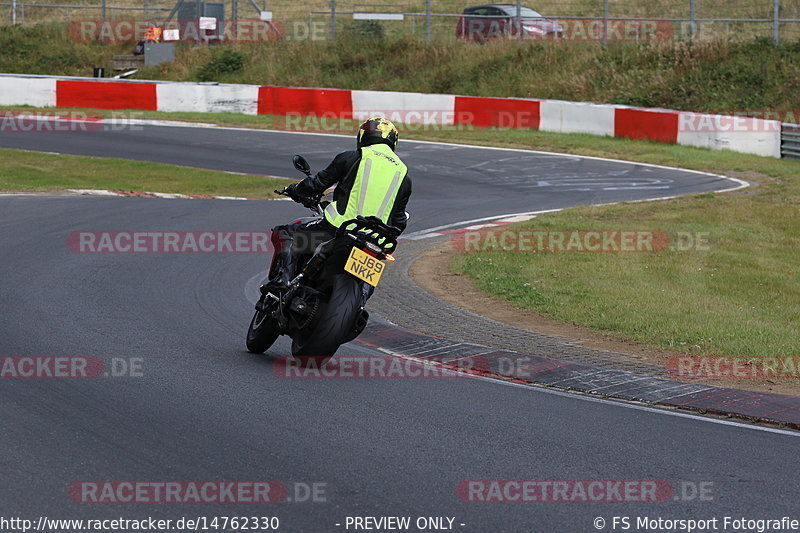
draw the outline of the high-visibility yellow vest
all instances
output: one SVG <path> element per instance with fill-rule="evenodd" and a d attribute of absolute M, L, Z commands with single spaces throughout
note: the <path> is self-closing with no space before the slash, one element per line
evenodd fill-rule
<path fill-rule="evenodd" d="M 366 216 L 375 216 L 387 223 L 392 211 L 398 191 L 407 172 L 407 167 L 393 151 L 386 144 L 378 144 L 361 148 L 362 156 L 354 183 L 350 193 L 344 213 L 339 213 L 336 206 L 337 202 L 333 202 L 327 206 L 324 213 L 327 221 L 337 228 L 344 222 L 355 218 L 359 215 Z"/>

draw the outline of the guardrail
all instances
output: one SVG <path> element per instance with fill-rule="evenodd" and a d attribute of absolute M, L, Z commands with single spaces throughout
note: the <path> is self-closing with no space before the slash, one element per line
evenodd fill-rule
<path fill-rule="evenodd" d="M 781 130 L 781 157 L 800 160 L 800 125 L 783 123 Z"/>

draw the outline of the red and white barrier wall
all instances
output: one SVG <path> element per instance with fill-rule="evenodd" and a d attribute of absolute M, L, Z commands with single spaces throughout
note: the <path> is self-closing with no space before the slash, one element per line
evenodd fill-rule
<path fill-rule="evenodd" d="M 16 75 L 0 75 L 0 105 L 28 105 L 38 107 L 75 107 L 172 111 L 321 116 L 361 119 L 380 114 L 400 123 L 434 125 L 465 125 L 537 130 L 562 133 L 580 133 L 657 141 L 713 149 L 724 149 L 770 157 L 780 157 L 780 122 L 752 118 L 552 100 L 480 97 L 414 93 L 200 83 L 114 80 Z"/>

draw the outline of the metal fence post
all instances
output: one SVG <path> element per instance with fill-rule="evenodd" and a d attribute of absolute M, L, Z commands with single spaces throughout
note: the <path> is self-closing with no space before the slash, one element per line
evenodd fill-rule
<path fill-rule="evenodd" d="M 231 0 L 231 20 L 227 22 L 232 25 L 232 33 L 234 41 L 238 40 L 238 0 Z"/>
<path fill-rule="evenodd" d="M 106 4 L 106 0 L 102 0 L 102 19 L 103 23 L 105 23 L 107 19 L 107 14 L 106 10 L 107 6 Z"/>
<path fill-rule="evenodd" d="M 331 17 L 330 24 L 330 40 L 336 40 L 336 19 L 335 21 L 336 13 L 336 0 L 330 0 Z"/>
<path fill-rule="evenodd" d="M 608 35 L 609 13 L 609 0 L 603 0 L 603 15 L 604 21 L 603 28 L 603 43 L 604 45 L 608 43 Z"/>
<path fill-rule="evenodd" d="M 773 40 L 775 45 L 780 44 L 780 28 L 779 30 L 780 22 L 780 0 L 774 0 L 773 13 Z"/>
<path fill-rule="evenodd" d="M 696 0 L 689 0 L 690 16 L 690 21 L 689 32 L 690 38 L 694 38 L 696 34 Z"/>
<path fill-rule="evenodd" d="M 431 0 L 426 0 L 426 41 L 431 43 L 432 35 L 432 27 L 431 4 Z"/>
<path fill-rule="evenodd" d="M 16 0 L 12 0 L 12 25 L 16 25 Z"/>

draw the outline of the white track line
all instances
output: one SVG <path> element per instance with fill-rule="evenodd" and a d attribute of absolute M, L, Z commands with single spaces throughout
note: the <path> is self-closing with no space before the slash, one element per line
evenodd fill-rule
<path fill-rule="evenodd" d="M 660 408 L 637 404 L 624 400 L 615 400 L 594 397 L 580 392 L 569 392 L 551 389 L 535 384 L 522 384 L 481 376 L 475 376 L 481 379 L 490 380 L 504 385 L 523 388 L 556 395 L 579 399 L 584 401 L 614 405 L 620 407 L 645 411 L 670 416 L 692 419 L 703 422 L 712 423 L 765 432 L 773 433 L 795 437 L 800 437 L 800 431 L 787 430 L 762 426 L 751 423 L 739 422 L 715 418 L 708 416 L 697 415 L 675 411 L 667 406 Z"/>
<path fill-rule="evenodd" d="M 541 214 L 559 212 L 565 208 L 558 208 L 556 209 L 533 211 L 529 212 L 498 215 L 476 219 L 467 220 L 435 227 L 410 233 L 403 236 L 402 239 L 417 240 L 437 236 L 442 234 L 437 232 L 454 228 L 487 222 L 525 217 L 532 217 Z"/>
<path fill-rule="evenodd" d="M 539 214 L 559 212 L 569 208 L 558 208 L 548 210 L 534 211 L 523 213 L 516 213 L 500 215 L 458 222 L 414 232 L 403 236 L 402 239 L 419 240 L 443 235 L 441 231 L 447 230 L 484 222 L 496 222 L 498 223 L 466 228 L 464 229 L 477 229 L 484 227 L 495 226 L 501 224 L 518 222 L 529 220 Z M 706 194 L 710 192 L 719 193 L 735 191 L 749 186 L 749 183 L 740 180 L 719 175 L 709 174 L 707 175 L 732 180 L 743 183 L 737 186 L 727 189 L 715 191 L 698 192 L 647 199 L 628 200 L 624 201 L 599 204 L 591 204 L 577 207 L 597 207 L 617 205 L 623 203 L 637 203 L 661 201 L 697 194 Z"/>

